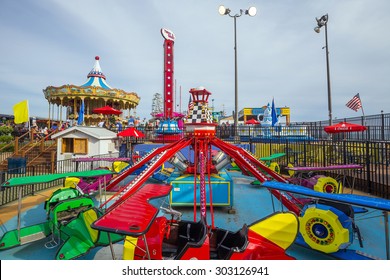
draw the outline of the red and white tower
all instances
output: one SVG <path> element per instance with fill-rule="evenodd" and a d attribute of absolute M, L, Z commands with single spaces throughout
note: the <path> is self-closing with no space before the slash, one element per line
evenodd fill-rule
<path fill-rule="evenodd" d="M 211 93 L 203 87 L 199 87 L 197 88 L 193 88 L 189 91 L 191 95 L 192 99 L 192 104 L 189 109 L 189 113 L 186 120 L 185 124 L 187 132 L 198 132 L 197 135 L 200 135 L 199 132 L 205 133 L 205 135 L 214 135 L 217 123 L 213 123 L 212 114 L 208 106 L 208 100 Z"/>
<path fill-rule="evenodd" d="M 174 55 L 173 57 L 174 51 L 174 44 L 175 36 L 173 32 L 167 29 L 162 28 L 161 33 L 165 40 L 164 43 L 164 119 L 173 119 L 174 99 Z"/>

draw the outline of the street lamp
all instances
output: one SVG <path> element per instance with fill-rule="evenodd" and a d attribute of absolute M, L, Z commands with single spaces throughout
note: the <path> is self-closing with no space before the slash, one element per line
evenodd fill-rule
<path fill-rule="evenodd" d="M 328 105 L 329 121 L 329 125 L 332 125 L 332 107 L 331 94 L 330 77 L 329 62 L 329 58 L 328 41 L 327 32 L 328 14 L 325 14 L 327 15 L 323 15 L 320 19 L 316 18 L 317 24 L 317 25 L 314 29 L 315 32 L 320 33 L 320 30 L 324 25 L 325 29 L 325 41 L 326 57 L 327 77 L 327 81 L 328 101 Z"/>
<path fill-rule="evenodd" d="M 238 91 L 237 70 L 237 46 L 236 27 L 236 19 L 244 14 L 247 15 L 251 16 L 255 16 L 257 12 L 257 11 L 256 7 L 250 7 L 250 8 L 246 10 L 240 9 L 240 13 L 238 14 L 232 15 L 230 9 L 225 7 L 221 5 L 218 10 L 220 15 L 228 15 L 233 18 L 234 18 L 234 46 L 235 68 L 235 101 L 234 120 L 234 124 L 235 128 L 237 128 L 238 122 Z"/>

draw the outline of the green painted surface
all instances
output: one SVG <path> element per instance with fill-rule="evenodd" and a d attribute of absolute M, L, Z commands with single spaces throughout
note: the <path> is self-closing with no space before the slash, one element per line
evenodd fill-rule
<path fill-rule="evenodd" d="M 71 177 L 93 177 L 106 175 L 115 173 L 111 171 L 106 169 L 98 169 L 96 170 L 85 171 L 79 172 L 73 172 L 53 174 L 40 175 L 36 176 L 29 176 L 12 178 L 2 184 L 2 187 L 13 187 L 17 186 L 35 184 L 42 183 L 46 183 L 60 179 Z"/>
<path fill-rule="evenodd" d="M 274 154 L 270 155 L 272 156 L 264 157 L 260 158 L 260 160 L 265 161 L 271 161 L 277 159 L 286 155 L 286 153 L 276 153 Z"/>

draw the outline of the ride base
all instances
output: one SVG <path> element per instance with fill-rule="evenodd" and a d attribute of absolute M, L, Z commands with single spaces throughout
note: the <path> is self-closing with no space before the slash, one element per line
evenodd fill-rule
<path fill-rule="evenodd" d="M 225 169 L 216 174 L 211 174 L 210 181 L 206 180 L 206 201 L 208 206 L 210 206 L 210 189 L 209 182 L 211 182 L 212 206 L 222 206 L 233 207 L 233 180 Z M 170 203 L 174 206 L 193 206 L 194 202 L 194 185 L 195 180 L 193 174 L 182 174 L 176 171 L 171 174 L 168 183 L 172 184 L 172 191 L 170 195 Z M 199 191 L 196 191 L 196 201 L 198 206 L 200 203 L 200 198 Z M 196 178 L 196 189 L 199 189 L 199 178 Z"/>

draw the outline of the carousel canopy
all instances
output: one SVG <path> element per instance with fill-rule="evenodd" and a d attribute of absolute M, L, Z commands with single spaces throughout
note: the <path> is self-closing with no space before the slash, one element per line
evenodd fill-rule
<path fill-rule="evenodd" d="M 87 76 L 88 79 L 87 80 L 81 87 L 95 86 L 104 88 L 105 89 L 112 89 L 112 87 L 107 84 L 105 75 L 102 73 L 101 68 L 99 62 L 99 56 L 96 56 L 95 59 L 95 64 L 93 68 L 89 73 Z"/>
<path fill-rule="evenodd" d="M 45 97 L 49 102 L 49 120 L 54 116 L 59 117 L 59 121 L 70 119 L 71 120 L 78 120 L 79 116 L 83 113 L 84 119 L 82 123 L 86 125 L 96 125 L 102 117 L 93 111 L 103 106 L 108 105 L 120 111 L 135 109 L 139 103 L 140 97 L 134 92 L 127 92 L 123 90 L 114 88 L 107 84 L 106 77 L 103 73 L 99 64 L 100 58 L 96 55 L 94 66 L 87 76 L 87 80 L 83 85 L 79 86 L 68 84 L 57 87 L 53 86 L 49 86 L 43 90 Z M 50 107 L 53 105 L 57 105 L 58 113 L 54 112 L 54 107 Z M 61 108 L 66 107 L 66 112 Z M 65 117 L 62 113 L 66 113 Z"/>

